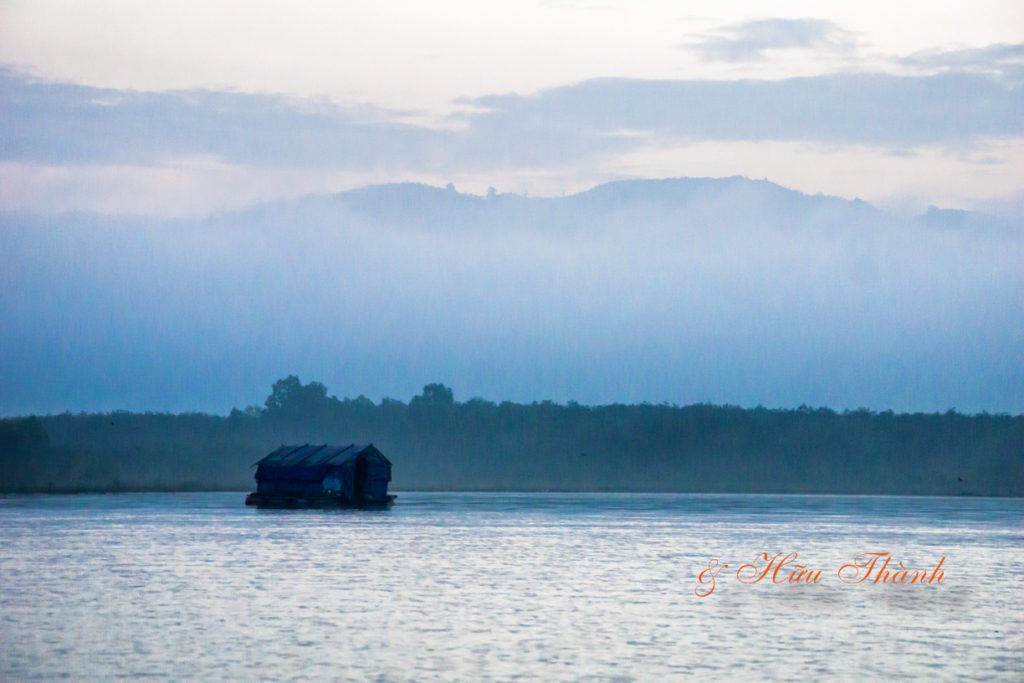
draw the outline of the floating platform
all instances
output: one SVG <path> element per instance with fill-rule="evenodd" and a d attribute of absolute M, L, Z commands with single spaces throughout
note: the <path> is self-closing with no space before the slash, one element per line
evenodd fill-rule
<path fill-rule="evenodd" d="M 389 493 L 384 499 L 353 501 L 334 495 L 306 496 L 284 495 L 268 495 L 254 492 L 247 495 L 244 505 L 265 509 L 299 509 L 304 508 L 327 509 L 384 509 L 392 505 L 397 496 Z"/>

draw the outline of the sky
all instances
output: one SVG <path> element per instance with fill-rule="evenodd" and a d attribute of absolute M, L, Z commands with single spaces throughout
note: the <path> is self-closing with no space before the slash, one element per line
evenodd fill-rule
<path fill-rule="evenodd" d="M 0 2 L 0 99 L 6 131 L 0 135 L 0 209 L 36 212 L 86 211 L 107 214 L 202 215 L 282 198 L 348 189 L 366 184 L 416 180 L 482 194 L 489 188 L 555 197 L 621 178 L 742 175 L 769 179 L 801 191 L 859 198 L 910 212 L 934 205 L 1020 215 L 1024 172 L 1024 6 L 1017 2 L 726 2 L 710 3 L 585 1 L 515 2 L 78 2 Z"/>
<path fill-rule="evenodd" d="M 344 396 L 408 398 L 430 381 L 452 384 L 458 399 L 662 402 L 913 410 L 1024 411 L 1024 68 L 1024 3 L 1007 1 L 949 2 L 486 2 L 0 1 L 0 296 L 0 414 L 118 409 L 226 411 L 262 401 L 271 382 L 295 372 Z"/>

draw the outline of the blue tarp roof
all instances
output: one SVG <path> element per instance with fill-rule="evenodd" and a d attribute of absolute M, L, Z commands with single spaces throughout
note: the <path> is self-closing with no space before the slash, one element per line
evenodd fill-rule
<path fill-rule="evenodd" d="M 279 468 L 299 467 L 338 466 L 354 459 L 361 454 L 372 459 L 378 459 L 390 467 L 390 462 L 382 453 L 371 444 L 352 444 L 345 446 L 314 445 L 307 444 L 300 446 L 282 446 L 258 461 L 257 465 Z"/>

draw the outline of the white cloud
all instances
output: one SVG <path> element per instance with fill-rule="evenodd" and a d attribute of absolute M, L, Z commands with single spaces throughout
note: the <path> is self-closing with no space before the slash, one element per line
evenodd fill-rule
<path fill-rule="evenodd" d="M 706 61 L 740 62 L 761 60 L 778 51 L 787 50 L 808 50 L 842 52 L 852 52 L 856 46 L 855 36 L 827 19 L 797 19 L 772 18 L 746 21 L 723 26 L 712 34 L 704 36 L 683 46 L 696 51 Z"/>
<path fill-rule="evenodd" d="M 602 181 L 629 176 L 736 175 L 764 176 L 800 190 L 887 200 L 900 196 L 926 199 L 925 203 L 966 206 L 1016 194 L 1022 174 L 1019 142 L 1024 136 L 1019 86 L 982 73 L 949 72 L 933 76 L 837 75 L 779 81 L 654 81 L 606 78 L 525 95 L 499 95 L 461 102 L 465 109 L 440 128 L 393 121 L 410 115 L 371 107 L 348 107 L 290 97 L 209 91 L 142 93 L 42 82 L 0 71 L 0 101 L 6 116 L 0 144 L 0 207 L 10 210 L 191 215 L 238 208 L 254 203 L 381 182 L 417 180 L 442 185 L 450 181 L 480 194 L 489 186 L 537 195 L 577 191 Z"/>
<path fill-rule="evenodd" d="M 1024 5 L 1014 0 L 938 0 L 910 3 L 870 0 L 850 4 L 783 0 L 767 4 L 753 0 L 724 0 L 699 7 L 700 16 L 670 0 L 644 0 L 555 5 L 540 0 L 424 3 L 413 0 L 382 0 L 372 3 L 341 3 L 324 0 L 290 3 L 243 0 L 180 0 L 174 3 L 106 0 L 85 3 L 74 0 L 8 0 L 0 5 L 0 61 L 48 78 L 117 89 L 158 90 L 205 88 L 284 93 L 302 97 L 325 96 L 342 103 L 364 102 L 387 108 L 447 111 L 453 98 L 509 91 L 529 92 L 596 77 L 661 78 L 778 78 L 825 73 L 836 66 L 813 51 L 783 64 L 706 63 L 676 48 L 686 36 L 765 16 L 789 19 L 817 17 L 862 36 L 871 51 L 886 55 L 911 53 L 944 45 L 980 46 L 1024 41 Z"/>
<path fill-rule="evenodd" d="M 1003 0 L 980 0 L 968 9 L 952 0 L 915 4 L 868 0 L 854 6 L 724 0 L 691 17 L 670 0 L 575 2 L 455 2 L 430 5 L 404 0 L 361 5 L 315 1 L 298 5 L 231 0 L 166 4 L 121 0 L 30 2 L 11 0 L 0 5 L 0 61 L 55 80 L 36 83 L 0 70 L 0 174 L 0 204 L 8 209 L 190 214 L 228 209 L 256 202 L 383 181 L 422 180 L 484 192 L 492 184 L 508 191 L 558 195 L 629 174 L 765 175 L 793 187 L 878 198 L 901 194 L 961 206 L 1014 195 L 1022 114 L 1024 6 Z M 714 62 L 677 48 L 686 35 L 705 35 L 696 48 Z M 688 160 L 683 171 L 672 167 L 676 151 Z M 723 156 L 691 155 L 697 150 L 718 150 Z"/>
<path fill-rule="evenodd" d="M 1024 42 L 1012 44 L 1000 43 L 983 47 L 921 51 L 899 59 L 899 64 L 924 72 L 963 71 L 988 74 L 1016 83 L 1024 82 Z"/>

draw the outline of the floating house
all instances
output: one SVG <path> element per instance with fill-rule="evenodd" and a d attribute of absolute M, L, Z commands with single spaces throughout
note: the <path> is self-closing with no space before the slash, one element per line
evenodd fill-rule
<path fill-rule="evenodd" d="M 381 507 L 389 505 L 396 496 L 388 494 L 388 485 L 391 479 L 392 463 L 372 444 L 339 446 L 305 444 L 301 446 L 282 446 L 258 461 L 256 470 L 257 490 L 246 499 L 246 504 L 264 507 Z"/>

